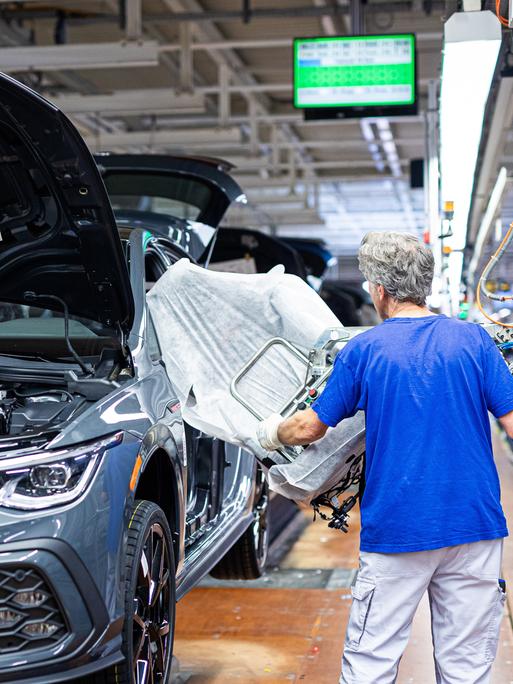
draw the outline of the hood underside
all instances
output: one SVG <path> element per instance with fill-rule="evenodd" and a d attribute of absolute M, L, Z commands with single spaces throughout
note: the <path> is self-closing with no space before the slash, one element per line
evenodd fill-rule
<path fill-rule="evenodd" d="M 10 77 L 0 74 L 0 279 L 1 283 L 0 300 L 4 302 L 28 303 L 25 293 L 30 290 L 38 295 L 52 295 L 64 299 L 72 315 L 100 322 L 109 327 L 127 330 L 131 325 L 134 307 L 127 269 L 112 209 L 102 180 L 95 163 L 84 142 L 72 123 L 57 109 L 37 94 Z M 50 309 L 61 310 L 59 303 L 41 300 L 43 306 Z"/>

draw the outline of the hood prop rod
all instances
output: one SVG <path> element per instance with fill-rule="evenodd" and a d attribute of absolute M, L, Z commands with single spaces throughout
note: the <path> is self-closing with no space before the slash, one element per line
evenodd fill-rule
<path fill-rule="evenodd" d="M 82 370 L 87 375 L 93 375 L 93 369 L 87 366 L 73 347 L 69 335 L 69 312 L 67 304 L 64 299 L 54 295 L 42 294 L 37 294 L 32 291 L 26 291 L 24 294 L 24 299 L 29 302 L 43 299 L 57 301 L 61 306 L 64 313 L 64 334 L 67 347 L 73 357 Z"/>

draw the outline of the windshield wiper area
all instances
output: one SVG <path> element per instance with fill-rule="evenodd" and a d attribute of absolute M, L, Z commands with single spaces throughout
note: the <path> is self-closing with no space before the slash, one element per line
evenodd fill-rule
<path fill-rule="evenodd" d="M 35 358 L 29 360 L 12 355 L 2 355 L 0 367 L 0 382 L 39 382 L 43 381 L 51 385 L 57 385 L 61 386 L 65 380 L 65 372 L 77 370 L 77 364 L 66 364 L 55 362 L 47 361 L 43 363 Z"/>
<path fill-rule="evenodd" d="M 46 294 L 37 294 L 32 291 L 26 291 L 24 294 L 24 300 L 31 302 L 43 299 L 55 301 L 59 303 L 63 310 L 64 316 L 64 334 L 67 347 L 73 357 L 85 374 L 90 376 L 94 374 L 94 369 L 90 366 L 87 365 L 72 346 L 69 334 L 69 311 L 66 301 L 57 296 Z"/>
<path fill-rule="evenodd" d="M 49 361 L 44 364 L 35 360 L 23 360 L 23 365 L 20 365 L 20 359 L 15 356 L 0 355 L 1 360 L 0 369 L 0 383 L 24 383 L 39 384 L 43 383 L 46 385 L 66 388 L 68 392 L 82 395 L 86 399 L 94 401 L 99 400 L 113 390 L 120 387 L 120 383 L 113 380 L 91 377 L 80 377 L 77 373 L 78 368 L 76 364 L 53 363 Z M 0 424 L 2 418 L 0 413 Z"/>

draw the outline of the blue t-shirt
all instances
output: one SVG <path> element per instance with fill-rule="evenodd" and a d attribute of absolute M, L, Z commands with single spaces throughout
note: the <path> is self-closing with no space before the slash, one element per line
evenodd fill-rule
<path fill-rule="evenodd" d="M 508 534 L 500 499 L 500 483 L 493 458 L 488 410 L 497 418 L 513 410 L 513 378 L 491 337 L 478 324 L 464 323 L 441 315 L 417 318 L 405 317 L 392 318 L 352 339 L 339 353 L 326 388 L 313 407 L 322 422 L 332 427 L 361 408 L 366 414 L 366 487 L 361 503 L 361 551 L 388 553 L 426 550 L 503 537 Z"/>

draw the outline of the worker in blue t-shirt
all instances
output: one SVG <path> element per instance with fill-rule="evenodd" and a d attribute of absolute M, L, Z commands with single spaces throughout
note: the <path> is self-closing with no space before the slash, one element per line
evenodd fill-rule
<path fill-rule="evenodd" d="M 300 411 L 285 421 L 276 413 L 259 424 L 258 436 L 263 447 L 271 451 L 284 444 L 303 445 L 321 438 L 329 428 L 363 408 L 366 416 L 366 440 L 365 491 L 361 503 L 361 549 L 359 574 L 352 590 L 353 600 L 346 637 L 340 682 L 344 684 L 385 684 L 396 681 L 398 665 L 409 636 L 412 620 L 422 597 L 427 589 L 431 605 L 433 644 L 438 684 L 486 684 L 495 657 L 505 597 L 505 583 L 501 578 L 502 540 L 508 533 L 500 501 L 500 486 L 492 451 L 488 411 L 498 418 L 508 434 L 513 437 L 513 379 L 493 341 L 480 326 L 432 314 L 424 304 L 431 289 L 434 264 L 432 251 L 412 236 L 398 233 L 370 233 L 363 239 L 359 254 L 360 269 L 370 284 L 370 291 L 376 310 L 384 322 L 349 341 L 337 357 L 328 385 L 311 409 Z"/>

